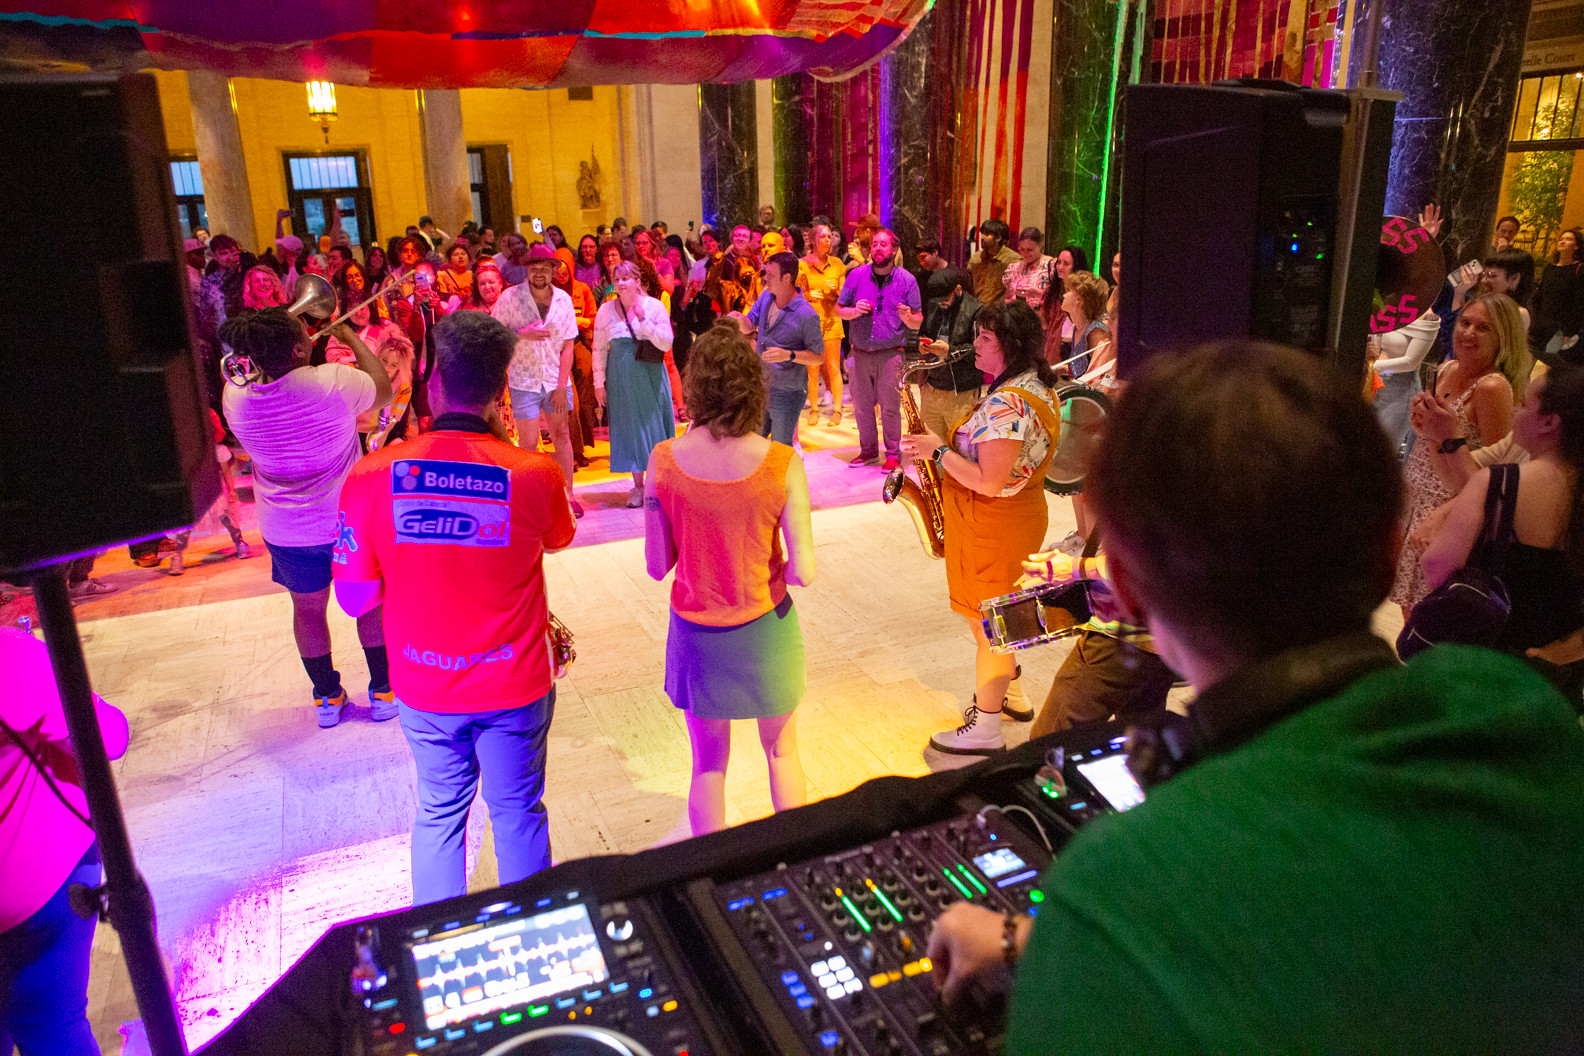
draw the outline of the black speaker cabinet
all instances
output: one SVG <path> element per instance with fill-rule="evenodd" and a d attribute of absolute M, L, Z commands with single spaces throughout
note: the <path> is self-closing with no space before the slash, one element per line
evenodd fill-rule
<path fill-rule="evenodd" d="M 0 77 L 0 139 L 7 155 L 0 193 L 5 245 L 0 255 L 0 571 L 23 570 L 191 525 L 218 496 L 220 485 L 202 381 L 190 336 L 185 267 L 179 244 L 166 140 L 153 76 Z"/>
<path fill-rule="evenodd" d="M 1257 337 L 1317 352 L 1362 378 L 1365 332 L 1384 197 L 1392 112 L 1390 101 L 1371 107 L 1360 93 L 1302 88 L 1280 82 L 1228 82 L 1212 86 L 1138 85 L 1127 88 L 1123 152 L 1121 246 L 1123 271 L 1117 336 L 1119 371 L 1124 377 L 1150 356 L 1220 338 Z"/>

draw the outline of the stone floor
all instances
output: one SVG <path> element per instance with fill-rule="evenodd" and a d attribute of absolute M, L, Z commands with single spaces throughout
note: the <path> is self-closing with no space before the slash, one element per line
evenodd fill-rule
<path fill-rule="evenodd" d="M 133 741 L 115 771 L 139 862 L 153 891 L 189 1044 L 195 1048 L 217 1033 L 337 920 L 402 907 L 410 900 L 408 838 L 415 808 L 414 771 L 399 725 L 374 723 L 356 706 L 334 730 L 318 730 L 290 632 L 290 599 L 269 578 L 269 560 L 251 529 L 256 558 L 238 562 L 225 535 L 194 538 L 180 579 L 132 566 L 124 551 L 103 556 L 95 572 L 120 589 L 77 610 L 96 690 L 129 715 Z M 794 590 L 807 646 L 808 691 L 798 718 L 811 798 L 839 794 L 876 775 L 925 773 L 923 747 L 931 733 L 954 725 L 973 692 L 969 629 L 946 605 L 943 567 L 925 555 L 904 511 L 877 503 L 882 472 L 845 466 L 857 443 L 850 420 L 843 428 L 805 428 L 802 439 L 816 511 L 817 573 L 813 587 Z M 577 635 L 578 659 L 560 688 L 550 739 L 546 797 L 556 859 L 634 850 L 684 836 L 689 751 L 683 721 L 661 690 L 669 584 L 652 582 L 643 568 L 641 513 L 623 508 L 628 480 L 610 476 L 600 460 L 577 476 L 577 494 L 588 509 L 575 545 L 545 562 L 552 607 Z M 120 1052 L 119 1027 L 137 1016 L 114 932 L 101 926 L 94 950 L 89 1012 L 104 1051 Z M 739 724 L 727 789 L 729 821 L 739 823 L 771 812 L 764 762 L 751 724 Z M 359 687 L 366 671 L 351 621 L 331 606 L 335 658 L 350 687 Z M 496 869 L 482 800 L 469 829 L 473 888 L 494 886 Z M 1060 644 L 1022 655 L 1031 695 L 1040 697 L 1068 648 Z M 1073 525 L 1070 502 L 1051 498 L 1051 539 L 1061 538 Z M 1007 723 L 1009 741 L 1021 741 L 1027 728 Z"/>

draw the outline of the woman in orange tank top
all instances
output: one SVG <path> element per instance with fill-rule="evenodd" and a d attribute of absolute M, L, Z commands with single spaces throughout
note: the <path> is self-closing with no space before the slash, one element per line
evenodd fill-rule
<path fill-rule="evenodd" d="M 794 716 L 805 686 L 803 640 L 788 586 L 807 586 L 813 579 L 814 559 L 807 480 L 801 460 L 792 449 L 757 435 L 768 398 L 760 360 L 732 320 L 721 320 L 692 346 L 683 383 L 694 426 L 682 437 L 661 442 L 653 450 L 645 477 L 647 571 L 658 581 L 674 569 L 664 688 L 674 704 L 686 711 L 693 758 L 687 813 L 694 835 L 725 827 L 724 783 L 734 719 L 756 719 L 769 766 L 771 797 L 776 810 L 803 805 L 807 785 L 797 750 Z"/>

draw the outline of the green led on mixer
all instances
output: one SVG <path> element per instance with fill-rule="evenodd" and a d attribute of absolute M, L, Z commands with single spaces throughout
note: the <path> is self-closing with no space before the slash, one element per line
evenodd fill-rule
<path fill-rule="evenodd" d="M 885 908 L 894 918 L 900 924 L 903 920 L 903 916 L 900 912 L 880 889 L 871 883 L 870 888 Z"/>
<path fill-rule="evenodd" d="M 952 873 L 949 868 L 943 868 L 943 873 L 947 878 L 957 889 L 965 899 L 971 900 L 974 896 Z"/>
<path fill-rule="evenodd" d="M 987 893 L 987 888 L 981 883 L 977 879 L 965 866 L 958 864 L 958 869 L 966 879 L 970 881 L 974 886 L 978 888 L 981 894 Z"/>
<path fill-rule="evenodd" d="M 840 897 L 842 901 L 854 919 L 866 933 L 871 931 L 872 927 L 868 922 L 864 914 L 860 912 L 845 894 Z"/>

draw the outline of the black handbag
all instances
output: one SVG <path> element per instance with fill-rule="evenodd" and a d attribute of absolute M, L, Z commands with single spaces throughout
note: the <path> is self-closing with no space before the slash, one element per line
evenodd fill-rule
<path fill-rule="evenodd" d="M 651 341 L 634 337 L 636 346 L 635 359 L 638 363 L 657 364 L 664 363 L 665 353 Z M 623 315 L 623 321 L 627 326 L 631 335 L 632 327 L 618 295 L 615 302 L 618 310 Z"/>
<path fill-rule="evenodd" d="M 1493 646 L 1501 636 L 1511 612 L 1511 599 L 1501 579 L 1508 546 L 1513 538 L 1513 523 L 1519 479 L 1519 465 L 1507 463 L 1493 466 L 1486 495 L 1483 529 L 1467 564 L 1414 606 L 1396 643 L 1399 657 L 1405 661 L 1424 649 L 1437 644 Z"/>

